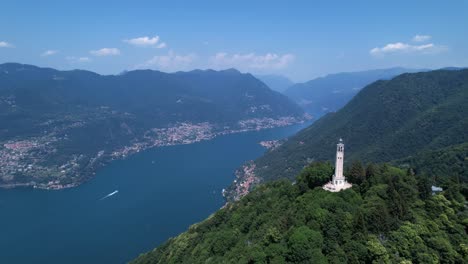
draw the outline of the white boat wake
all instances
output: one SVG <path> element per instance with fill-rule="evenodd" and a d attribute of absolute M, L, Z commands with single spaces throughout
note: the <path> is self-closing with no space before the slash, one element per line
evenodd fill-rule
<path fill-rule="evenodd" d="M 103 200 L 112 196 L 118 193 L 120 191 L 116 190 L 112 192 L 101 198 L 100 200 Z"/>

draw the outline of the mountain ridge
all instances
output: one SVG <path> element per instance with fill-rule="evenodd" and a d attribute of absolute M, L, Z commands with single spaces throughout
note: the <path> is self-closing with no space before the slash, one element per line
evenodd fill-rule
<path fill-rule="evenodd" d="M 117 75 L 104 75 L 82 70 L 63 71 L 29 65 L 10 63 L 0 65 L 0 166 L 0 187 L 11 187 L 23 185 L 49 189 L 72 187 L 92 177 L 95 169 L 116 158 L 122 158 L 150 147 L 191 143 L 212 138 L 218 135 L 287 125 L 302 121 L 307 118 L 301 108 L 285 96 L 272 90 L 253 76 L 231 69 L 220 71 L 198 71 L 171 73 L 149 70 L 136 70 Z"/>

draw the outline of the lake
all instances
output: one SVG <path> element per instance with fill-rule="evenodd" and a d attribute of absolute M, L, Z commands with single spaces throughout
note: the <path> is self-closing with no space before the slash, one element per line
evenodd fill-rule
<path fill-rule="evenodd" d="M 257 143 L 263 140 L 281 139 L 291 135 L 307 125 L 301 124 L 293 126 L 222 136 L 211 140 L 188 145 L 182 145 L 152 149 L 133 155 L 126 159 L 115 161 L 98 171 L 94 179 L 75 188 L 56 191 L 49 191 L 27 188 L 0 190 L 0 263 L 68 263 L 124 263 L 157 246 L 169 238 L 186 230 L 190 225 L 206 218 L 225 203 L 220 191 L 234 180 L 234 170 L 247 161 L 260 156 L 266 150 Z M 114 196 L 105 197 L 113 192 Z"/>

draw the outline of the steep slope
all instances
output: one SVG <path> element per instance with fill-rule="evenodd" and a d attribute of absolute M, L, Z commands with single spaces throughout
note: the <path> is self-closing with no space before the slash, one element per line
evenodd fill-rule
<path fill-rule="evenodd" d="M 436 180 L 446 176 L 451 176 L 458 175 L 462 182 L 468 182 L 468 142 L 466 142 L 461 144 L 448 146 L 440 149 L 424 151 L 416 155 L 411 155 L 403 159 L 393 161 L 392 163 L 396 164 L 402 167 L 414 168 L 416 172 L 422 174 L 430 176 L 435 176 Z"/>
<path fill-rule="evenodd" d="M 269 87 L 273 90 L 280 92 L 284 92 L 285 91 L 290 87 L 294 85 L 294 84 L 291 80 L 286 77 L 279 75 L 256 75 L 254 76 L 263 82 Z"/>
<path fill-rule="evenodd" d="M 283 93 L 295 101 L 307 111 L 316 117 L 319 117 L 329 112 L 334 112 L 342 107 L 356 94 L 365 86 L 377 80 L 386 80 L 403 73 L 421 71 L 419 70 L 400 68 L 392 68 L 388 69 L 382 69 L 358 72 L 349 72 L 332 74 L 303 83 L 295 84 L 289 88 Z"/>
<path fill-rule="evenodd" d="M 299 175 L 295 186 L 288 181 L 278 181 L 261 186 L 237 202 L 229 204 L 201 223 L 191 226 L 189 230 L 163 244 L 154 250 L 142 255 L 131 263 L 138 264 L 175 263 L 466 263 L 468 256 L 466 249 L 468 238 L 464 225 L 468 219 L 464 205 L 465 199 L 459 192 L 460 187 L 455 181 L 443 185 L 444 190 L 443 194 L 431 195 L 431 190 L 426 178 L 415 176 L 399 169 L 384 165 L 371 165 L 367 170 L 361 169 L 365 177 L 360 185 L 355 184 L 351 189 L 337 193 L 326 192 L 310 179 L 332 174 L 333 169 L 330 164 L 316 163 Z"/>
<path fill-rule="evenodd" d="M 330 113 L 320 119 L 288 140 L 281 146 L 259 158 L 254 162 L 256 182 L 278 179 L 283 177 L 292 178 L 309 162 L 315 160 L 332 160 L 335 153 L 331 150 L 338 138 L 343 138 L 346 144 L 345 161 L 358 159 L 368 162 L 387 162 L 405 158 L 409 156 L 416 157 L 420 154 L 450 146 L 468 142 L 468 70 L 451 71 L 443 70 L 428 72 L 403 74 L 391 80 L 378 81 L 366 87 L 344 107 L 336 113 Z M 229 197 L 235 196 L 232 192 L 245 180 L 246 176 L 241 174 L 235 186 L 230 187 Z"/>
<path fill-rule="evenodd" d="M 112 159 L 123 157 L 146 148 L 156 146 L 187 143 L 211 138 L 219 134 L 285 125 L 300 121 L 303 117 L 303 111 L 285 96 L 273 91 L 250 74 L 242 74 L 236 70 L 179 72 L 171 74 L 148 70 L 131 71 L 120 75 L 105 76 L 86 71 L 64 71 L 12 63 L 0 64 L 0 186 L 9 187 L 20 185 L 29 185 L 44 188 L 59 188 L 75 185 L 92 176 L 96 168 Z"/>

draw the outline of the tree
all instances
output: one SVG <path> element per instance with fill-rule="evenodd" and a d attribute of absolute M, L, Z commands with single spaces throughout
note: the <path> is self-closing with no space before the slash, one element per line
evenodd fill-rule
<path fill-rule="evenodd" d="M 351 166 L 350 170 L 349 171 L 349 175 L 346 176 L 349 178 L 350 183 L 358 184 L 358 185 L 362 184 L 365 179 L 366 175 L 366 172 L 361 162 L 359 161 L 354 161 Z"/>
<path fill-rule="evenodd" d="M 320 260 L 323 256 L 321 250 L 323 242 L 323 236 L 318 232 L 310 229 L 306 226 L 302 226 L 294 229 L 288 240 L 288 246 L 289 250 L 288 259 L 295 263 L 305 263 L 315 258 Z"/>
<path fill-rule="evenodd" d="M 363 193 L 367 192 L 371 186 L 372 185 L 377 183 L 376 177 L 377 171 L 374 164 L 371 163 L 367 165 L 365 172 L 365 178 L 363 182 L 360 187 L 360 192 Z"/>
<path fill-rule="evenodd" d="M 364 212 L 366 221 L 366 225 L 369 231 L 376 233 L 383 233 L 387 232 L 390 228 L 393 220 L 389 213 L 386 202 L 382 199 L 376 196 L 373 196 L 366 199 L 364 206 Z"/>
<path fill-rule="evenodd" d="M 366 169 L 366 179 L 370 179 L 372 177 L 376 175 L 376 169 L 374 164 L 370 163 L 370 165 L 369 163 Z"/>
<path fill-rule="evenodd" d="M 445 197 L 449 200 L 453 200 L 459 202 L 459 203 L 463 203 L 464 199 L 463 195 L 461 195 L 460 190 L 460 185 L 459 176 L 455 175 L 451 177 L 450 178 L 445 186 L 444 186 L 446 190 L 443 193 Z"/>
<path fill-rule="evenodd" d="M 386 249 L 379 241 L 376 236 L 370 236 L 370 238 L 367 242 L 367 247 L 369 254 L 368 258 L 371 263 L 390 263 L 389 255 Z"/>
<path fill-rule="evenodd" d="M 362 235 L 360 236 L 365 236 L 366 233 L 367 235 L 367 227 L 364 214 L 362 210 L 360 209 L 355 213 L 354 222 L 354 227 L 355 231 L 359 231 L 355 233 L 358 234 Z"/>
<path fill-rule="evenodd" d="M 421 175 L 423 176 L 417 176 L 417 187 L 419 195 L 419 197 L 423 200 L 424 200 L 428 199 L 431 195 L 431 185 L 430 181 L 426 175 Z"/>
<path fill-rule="evenodd" d="M 304 192 L 308 190 L 323 185 L 329 181 L 333 173 L 333 169 L 332 165 L 328 162 L 315 162 L 304 168 L 297 178 L 297 184 L 300 191 Z"/>

